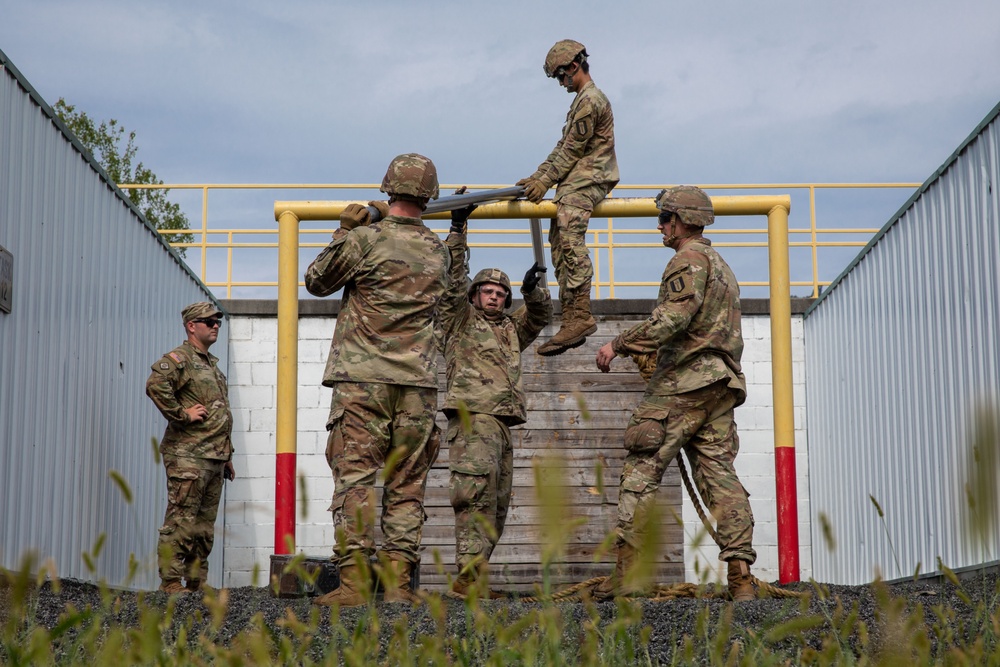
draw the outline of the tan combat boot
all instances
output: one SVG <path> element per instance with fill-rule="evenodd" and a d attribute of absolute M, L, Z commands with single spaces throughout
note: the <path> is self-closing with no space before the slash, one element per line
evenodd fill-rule
<path fill-rule="evenodd" d="M 738 602 L 750 601 L 756 598 L 756 593 L 753 582 L 753 578 L 750 573 L 749 564 L 743 560 L 731 560 L 727 562 L 728 564 L 728 589 L 733 601 Z"/>
<path fill-rule="evenodd" d="M 340 583 L 339 587 L 319 597 L 313 599 L 313 604 L 320 606 L 358 607 L 365 604 L 364 585 L 360 568 L 355 565 L 344 565 L 339 568 Z"/>
<path fill-rule="evenodd" d="M 480 561 L 473 566 L 461 567 L 459 575 L 454 581 L 451 588 L 452 592 L 465 597 L 474 592 L 481 599 L 504 599 L 504 595 L 489 588 L 488 562 Z"/>
<path fill-rule="evenodd" d="M 639 594 L 643 592 L 636 586 L 626 587 L 625 582 L 626 574 L 634 566 L 637 556 L 637 551 L 632 545 L 625 543 L 617 548 L 617 560 L 614 572 L 596 587 L 593 592 L 594 598 L 599 601 L 606 601 L 614 598 Z"/>
<path fill-rule="evenodd" d="M 596 322 L 591 314 L 589 286 L 575 291 L 567 296 L 566 304 L 563 309 L 561 326 L 558 332 L 544 344 L 539 346 L 536 351 L 540 356 L 554 356 L 584 344 L 587 336 L 595 333 L 597 329 Z"/>
<path fill-rule="evenodd" d="M 179 579 L 163 579 L 158 590 L 166 593 L 170 595 L 181 593 L 186 593 L 189 591 L 184 586 Z"/>
<path fill-rule="evenodd" d="M 186 590 L 190 592 L 196 592 L 200 591 L 207 595 L 207 594 L 218 595 L 218 590 L 199 579 L 189 579 L 187 582 Z"/>
<path fill-rule="evenodd" d="M 383 602 L 406 602 L 412 604 L 420 604 L 420 598 L 411 591 L 410 584 L 412 564 L 403 560 L 389 560 L 385 562 L 387 571 L 380 577 L 383 588 Z"/>

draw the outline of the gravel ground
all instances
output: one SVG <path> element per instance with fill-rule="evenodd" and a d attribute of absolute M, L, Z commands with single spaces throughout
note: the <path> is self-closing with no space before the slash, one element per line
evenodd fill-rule
<path fill-rule="evenodd" d="M 682 655 L 675 653 L 686 637 L 711 641 L 721 626 L 729 626 L 729 636 L 745 640 L 771 634 L 767 644 L 772 651 L 794 657 L 808 645 L 818 649 L 830 637 L 838 603 L 849 610 L 856 605 L 859 619 L 867 628 L 868 639 L 854 630 L 844 640 L 859 653 L 867 652 L 857 646 L 886 646 L 902 637 L 885 618 L 891 604 L 881 601 L 876 586 L 824 586 L 821 594 L 814 586 L 798 582 L 787 589 L 812 593 L 809 599 L 761 599 L 736 605 L 717 599 L 682 599 L 660 602 L 640 601 L 641 626 L 649 626 L 648 651 L 653 662 L 671 663 Z M 950 623 L 960 645 L 962 632 L 974 637 L 983 627 L 983 601 L 992 615 L 997 613 L 997 574 L 985 573 L 963 579 L 960 590 L 951 583 L 928 580 L 891 584 L 885 587 L 900 610 L 911 616 L 920 607 L 933 646 L 942 632 L 933 630 L 945 609 L 951 614 Z M 373 629 L 370 612 L 365 608 L 342 610 L 339 623 L 330 623 L 330 609 L 318 609 L 319 617 L 311 658 L 320 659 L 331 641 L 342 646 L 361 622 L 366 633 L 377 632 L 384 651 L 396 626 L 405 627 L 411 641 L 430 636 L 471 637 L 471 616 L 461 601 L 444 599 L 444 628 L 439 627 L 427 605 L 414 608 L 404 604 L 377 604 L 379 624 Z M 80 611 L 88 606 L 107 609 L 104 622 L 130 628 L 139 627 L 143 609 L 167 613 L 169 597 L 162 593 L 112 592 L 107 599 L 97 586 L 72 580 L 62 580 L 58 594 L 48 582 L 31 595 L 35 624 L 54 629 L 70 604 Z M 279 621 L 291 613 L 307 623 L 315 609 L 308 599 L 279 599 L 271 596 L 266 588 L 229 588 L 225 620 L 211 642 L 228 647 L 237 635 L 252 627 L 252 617 L 261 613 L 264 624 L 280 635 L 284 631 Z M 581 628 L 596 616 L 604 632 L 619 615 L 615 602 L 592 605 L 566 601 L 555 605 L 564 625 L 563 644 L 572 650 L 581 645 Z M 200 592 L 175 596 L 172 626 L 164 631 L 172 640 L 179 628 L 186 625 L 189 638 L 206 632 L 211 614 Z M 479 602 L 483 610 L 503 628 L 544 609 L 542 604 L 512 599 Z M 0 588 L 0 618 L 9 612 L 10 588 Z M 779 637 L 775 628 L 798 618 L 801 626 L 789 623 Z M 110 609 L 103 604 L 104 599 L 115 600 Z"/>

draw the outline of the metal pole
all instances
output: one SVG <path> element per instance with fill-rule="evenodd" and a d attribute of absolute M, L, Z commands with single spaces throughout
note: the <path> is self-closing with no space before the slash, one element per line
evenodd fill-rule
<path fill-rule="evenodd" d="M 295 510 L 296 502 L 295 479 L 297 443 L 297 382 L 299 217 L 287 210 L 278 215 L 279 230 L 277 365 L 275 511 L 274 553 L 280 555 L 293 553 L 295 548 Z"/>
<path fill-rule="evenodd" d="M 774 423 L 779 580 L 783 585 L 800 579 L 794 430 L 790 284 L 788 226 L 788 207 L 776 206 L 768 212 L 768 230 L 773 404 Z"/>

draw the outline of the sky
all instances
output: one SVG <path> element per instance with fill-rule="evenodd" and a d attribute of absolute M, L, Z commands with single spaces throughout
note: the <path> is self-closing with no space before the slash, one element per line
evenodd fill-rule
<path fill-rule="evenodd" d="M 623 184 L 925 181 L 1000 101 L 1000 6 L 995 0 L 837 0 L 784 0 L 689 2 L 666 0 L 562 3 L 514 0 L 509 2 L 297 1 L 126 2 L 118 0 L 0 0 L 0 48 L 49 104 L 62 97 L 96 119 L 114 118 L 136 133 L 140 159 L 166 183 L 378 183 L 393 155 L 413 151 L 433 158 L 443 183 L 508 184 L 531 174 L 557 141 L 571 97 L 541 70 L 545 54 L 554 41 L 570 37 L 587 45 L 594 82 L 609 96 L 615 113 L 617 153 Z M 840 215 L 870 217 L 864 225 L 880 227 L 911 193 L 898 192 L 868 211 L 845 207 Z M 234 206 L 229 216 L 273 221 L 273 211 Z"/>

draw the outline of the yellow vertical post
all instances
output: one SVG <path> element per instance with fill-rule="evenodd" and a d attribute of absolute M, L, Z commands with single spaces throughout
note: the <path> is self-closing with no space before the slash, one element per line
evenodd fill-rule
<path fill-rule="evenodd" d="M 788 208 L 778 205 L 768 211 L 768 230 L 772 371 L 775 454 L 779 573 L 779 582 L 786 583 L 799 580 L 799 555 L 794 431 L 794 410 L 792 359 Z"/>
<path fill-rule="evenodd" d="M 299 217 L 290 211 L 283 211 L 279 217 L 278 296 L 276 431 L 275 516 L 275 554 L 289 554 L 294 552 L 295 534 L 295 478 L 297 443 L 297 386 Z"/>

